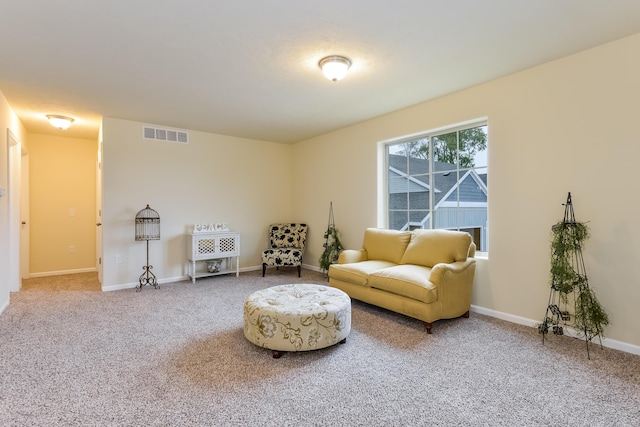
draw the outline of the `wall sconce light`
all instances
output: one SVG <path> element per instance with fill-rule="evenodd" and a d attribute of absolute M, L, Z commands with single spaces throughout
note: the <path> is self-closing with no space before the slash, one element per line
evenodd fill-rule
<path fill-rule="evenodd" d="M 69 117 L 58 115 L 47 115 L 47 117 L 51 125 L 59 129 L 64 130 L 68 129 L 74 121 L 74 119 Z"/>
<path fill-rule="evenodd" d="M 324 75 L 330 80 L 335 81 L 342 79 L 346 74 L 351 65 L 351 61 L 347 57 L 333 55 L 324 58 L 320 60 L 318 64 Z"/>

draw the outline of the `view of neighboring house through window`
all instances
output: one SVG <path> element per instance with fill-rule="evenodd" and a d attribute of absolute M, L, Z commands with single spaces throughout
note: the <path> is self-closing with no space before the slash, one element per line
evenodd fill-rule
<path fill-rule="evenodd" d="M 387 181 L 387 190 L 388 228 L 400 230 L 412 230 L 417 228 L 458 230 L 468 232 L 472 237 L 479 251 L 488 251 L 487 230 L 487 203 L 488 199 L 487 182 L 487 123 L 483 122 L 461 128 L 457 128 L 391 143 L 386 146 L 386 157 L 388 170 Z"/>

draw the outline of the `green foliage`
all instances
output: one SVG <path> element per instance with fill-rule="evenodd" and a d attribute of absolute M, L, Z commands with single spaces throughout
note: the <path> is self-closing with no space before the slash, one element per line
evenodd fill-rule
<path fill-rule="evenodd" d="M 586 339 L 590 340 L 596 336 L 603 336 L 603 327 L 607 325 L 609 321 L 608 316 L 597 300 L 594 291 L 589 288 L 586 273 L 578 271 L 580 264 L 578 260 L 581 255 L 583 243 L 590 235 L 588 227 L 584 223 L 563 221 L 552 226 L 551 257 L 550 271 L 551 275 L 551 286 L 553 290 L 558 291 L 561 301 L 568 303 L 568 294 L 573 292 L 575 296 L 574 328 L 579 332 L 584 333 Z M 546 318 L 538 327 L 540 333 L 547 333 L 549 325 L 555 324 L 553 319 Z"/>
<path fill-rule="evenodd" d="M 559 258 L 553 260 L 551 264 L 552 283 L 551 287 L 565 295 L 573 291 L 575 282 L 577 281 L 578 274 L 574 271 L 567 258 Z"/>
<path fill-rule="evenodd" d="M 574 290 L 575 286 L 585 280 L 575 270 L 572 260 L 576 251 L 581 250 L 582 244 L 589 236 L 589 231 L 587 226 L 583 223 L 570 223 L 560 222 L 552 226 L 551 257 L 551 266 L 550 270 L 552 278 L 551 286 L 555 290 L 559 291 L 561 297 L 566 303 L 566 295 Z"/>
<path fill-rule="evenodd" d="M 479 152 L 486 150 L 487 144 L 487 135 L 484 130 L 485 126 L 473 128 L 436 136 L 432 138 L 433 146 L 433 157 L 435 161 L 443 162 L 453 164 L 457 164 L 462 168 L 467 168 L 476 166 L 474 162 L 475 155 Z M 404 144 L 403 154 L 416 158 L 429 159 L 429 147 L 427 138 L 414 141 L 408 142 Z"/>
<path fill-rule="evenodd" d="M 332 263 L 336 262 L 343 248 L 342 244 L 339 237 L 339 233 L 338 229 L 334 225 L 330 225 L 325 233 L 325 239 L 328 239 L 324 245 L 324 250 L 319 260 L 320 267 L 323 271 L 327 271 Z"/>
<path fill-rule="evenodd" d="M 576 251 L 581 250 L 582 244 L 590 235 L 588 227 L 584 223 L 574 222 L 560 222 L 552 226 L 552 239 L 551 248 L 553 257 L 565 257 Z"/>
<path fill-rule="evenodd" d="M 583 287 L 577 295 L 575 303 L 575 329 L 585 334 L 586 339 L 591 340 L 594 336 L 603 336 L 603 327 L 609 324 L 608 316 L 597 300 L 593 290 L 587 287 Z"/>
<path fill-rule="evenodd" d="M 439 136 L 433 139 L 433 148 L 434 160 L 449 163 L 456 164 L 456 151 L 458 155 L 458 163 L 460 168 L 474 167 L 474 158 L 477 152 L 485 150 L 487 142 L 487 135 L 482 128 L 472 128 L 463 130 L 459 132 L 459 148 L 458 150 L 456 133 L 451 133 Z"/>

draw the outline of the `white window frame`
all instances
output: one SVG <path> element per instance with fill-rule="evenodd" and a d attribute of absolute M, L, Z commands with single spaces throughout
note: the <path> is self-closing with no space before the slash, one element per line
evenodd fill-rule
<path fill-rule="evenodd" d="M 389 225 L 389 197 L 388 188 L 389 182 L 388 178 L 389 172 L 388 154 L 387 147 L 423 138 L 428 138 L 476 127 L 487 126 L 488 130 L 488 119 L 486 117 L 458 123 L 450 126 L 442 127 L 386 140 L 378 142 L 378 184 L 377 188 L 378 198 L 378 205 L 377 226 L 381 228 L 387 228 Z M 483 237 L 487 250 L 482 252 L 487 254 L 489 245 L 488 236 L 488 220 L 484 228 Z M 458 202 L 457 207 L 472 207 L 476 204 L 472 202 Z M 455 173 L 468 173 L 470 169 L 466 168 L 460 169 L 458 165 Z M 433 218 L 429 218 L 429 224 L 423 228 L 433 228 Z M 433 192 L 430 192 L 430 206 L 434 206 Z M 488 190 L 483 182 L 479 182 L 479 185 L 483 186 L 487 193 L 487 200 L 489 196 Z M 432 168 L 430 168 L 430 176 L 429 185 L 433 185 L 432 176 Z M 487 158 L 487 165 L 479 168 L 486 168 L 488 173 L 489 166 Z M 429 159 L 433 158 L 430 144 L 430 148 Z M 410 222 L 409 227 L 418 225 Z M 487 151 L 489 144 L 487 139 Z M 452 202 L 444 202 L 444 204 L 448 204 Z M 395 171 L 405 175 L 400 171 Z"/>

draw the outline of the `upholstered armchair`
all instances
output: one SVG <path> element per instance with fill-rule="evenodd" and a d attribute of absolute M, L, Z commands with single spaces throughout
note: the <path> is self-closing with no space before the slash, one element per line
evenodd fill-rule
<path fill-rule="evenodd" d="M 262 276 L 265 276 L 266 267 L 297 267 L 299 278 L 301 271 L 302 259 L 304 252 L 306 241 L 308 226 L 302 223 L 281 223 L 269 225 L 269 248 L 262 253 Z"/>

